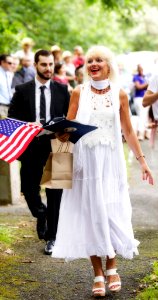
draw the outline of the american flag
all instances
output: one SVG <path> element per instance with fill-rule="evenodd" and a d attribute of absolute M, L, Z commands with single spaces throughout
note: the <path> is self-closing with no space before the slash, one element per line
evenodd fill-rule
<path fill-rule="evenodd" d="M 29 144 L 38 133 L 43 129 L 42 127 L 38 125 L 25 122 L 8 118 L 0 120 L 0 159 L 1 159 L 9 163 L 10 163 L 17 159 L 25 150 Z"/>

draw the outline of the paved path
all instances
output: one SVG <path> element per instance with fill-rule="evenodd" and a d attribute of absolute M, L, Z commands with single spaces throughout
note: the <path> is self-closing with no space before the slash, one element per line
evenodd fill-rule
<path fill-rule="evenodd" d="M 11 280 L 9 274 L 8 288 L 12 281 L 12 286 L 16 287 L 16 280 L 25 281 L 25 284 L 17 286 L 20 297 L 14 299 L 21 300 L 92 300 L 91 293 L 91 289 L 93 273 L 88 260 L 78 260 L 67 264 L 60 260 L 55 260 L 49 257 L 43 255 L 43 250 L 44 246 L 43 241 L 39 241 L 35 233 L 34 228 L 34 238 L 30 239 L 24 240 L 15 246 L 20 258 L 16 264 L 12 266 L 12 273 Z M 122 291 L 116 295 L 107 294 L 105 300 L 135 300 L 140 281 L 149 271 L 152 263 L 157 257 L 158 241 L 157 243 L 158 210 L 158 141 L 154 150 L 149 149 L 149 142 L 146 141 L 141 144 L 146 157 L 155 178 L 155 185 L 151 186 L 141 180 L 141 174 L 138 163 L 134 157 L 128 156 L 131 161 L 131 168 L 129 182 L 129 188 L 133 210 L 133 224 L 135 231 L 136 238 L 141 241 L 140 248 L 140 255 L 133 260 L 126 260 L 118 258 L 118 267 L 122 280 Z M 4 220 L 8 220 L 11 213 L 13 219 L 16 214 L 25 221 L 33 228 L 35 220 L 31 216 L 23 198 L 16 205 L 0 206 L 0 219 L 3 214 Z M 25 255 L 25 260 L 33 260 L 34 264 L 21 264 L 21 255 Z M 10 265 L 7 269 L 2 270 L 3 273 L 10 269 Z M 13 300 L 12 298 L 1 298 L 4 300 L 8 299 Z M 22 278 L 19 278 L 19 273 Z"/>
<path fill-rule="evenodd" d="M 129 181 L 129 189 L 131 200 L 133 211 L 133 223 L 134 227 L 153 229 L 153 228 L 158 229 L 158 140 L 155 145 L 155 149 L 151 149 L 149 146 L 149 141 L 145 140 L 147 141 L 142 142 L 142 148 L 149 166 L 152 171 L 154 178 L 154 186 L 149 185 L 146 181 L 142 181 L 140 169 L 137 161 L 134 156 L 133 159 L 129 154 L 129 160 L 131 160 L 131 169 Z"/>
<path fill-rule="evenodd" d="M 129 189 L 130 195 L 133 211 L 133 226 L 139 228 L 143 228 L 147 227 L 149 229 L 158 228 L 158 139 L 156 143 L 154 150 L 149 147 L 149 141 L 147 140 L 141 143 L 142 148 L 145 155 L 150 168 L 151 168 L 155 181 L 154 186 L 149 185 L 146 181 L 141 180 L 141 172 L 139 166 L 139 164 L 131 152 L 129 155 L 130 172 L 129 179 Z M 22 196 L 18 203 L 14 205 L 0 206 L 0 213 L 13 213 L 17 214 L 28 215 L 29 212 L 25 201 Z"/>

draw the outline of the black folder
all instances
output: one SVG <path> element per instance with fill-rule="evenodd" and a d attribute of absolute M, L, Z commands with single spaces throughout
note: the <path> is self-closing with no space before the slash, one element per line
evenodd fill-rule
<path fill-rule="evenodd" d="M 97 127 L 95 126 L 83 124 L 78 122 L 74 120 L 71 121 L 61 117 L 62 118 L 56 118 L 43 125 L 43 127 L 46 131 L 47 132 L 58 133 L 56 132 L 63 133 L 70 133 L 70 137 L 69 140 L 70 141 L 75 144 L 82 136 L 96 129 Z"/>

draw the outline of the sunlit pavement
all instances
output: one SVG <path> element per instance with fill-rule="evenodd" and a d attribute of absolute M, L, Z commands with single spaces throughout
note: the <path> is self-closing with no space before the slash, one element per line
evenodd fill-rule
<path fill-rule="evenodd" d="M 142 176 L 138 161 L 135 158 L 131 152 L 129 152 L 130 173 L 129 178 L 129 189 L 130 195 L 133 211 L 132 218 L 134 227 L 141 227 L 151 229 L 158 228 L 158 170 L 158 135 L 157 138 L 154 149 L 150 148 L 149 140 L 144 140 L 141 144 L 144 153 L 146 157 L 146 160 L 152 172 L 154 179 L 154 185 L 152 186 L 147 183 L 147 182 L 142 180 Z"/>

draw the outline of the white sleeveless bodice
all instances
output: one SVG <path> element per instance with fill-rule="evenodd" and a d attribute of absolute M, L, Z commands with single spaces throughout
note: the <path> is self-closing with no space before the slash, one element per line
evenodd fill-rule
<path fill-rule="evenodd" d="M 112 149 L 115 147 L 115 136 L 114 127 L 115 117 L 111 99 L 111 91 L 106 92 L 108 93 L 102 94 L 96 94 L 92 92 L 91 93 L 91 101 L 90 99 L 91 107 L 91 112 L 89 122 L 90 125 L 93 125 L 98 127 L 97 129 L 83 136 L 83 144 L 87 144 L 90 148 L 98 144 L 110 145 Z"/>

